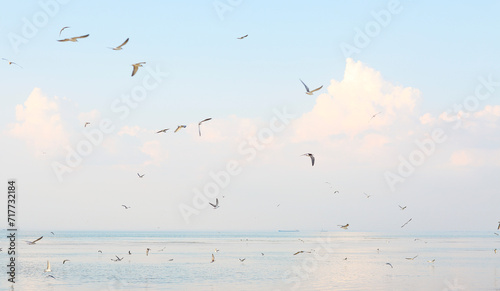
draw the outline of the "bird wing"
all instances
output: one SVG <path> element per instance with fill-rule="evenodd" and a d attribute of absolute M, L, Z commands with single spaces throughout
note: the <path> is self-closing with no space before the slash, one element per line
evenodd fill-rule
<path fill-rule="evenodd" d="M 35 243 L 43 238 L 43 236 L 41 236 L 41 237 L 31 242 L 34 243 Z"/>
<path fill-rule="evenodd" d="M 315 157 L 312 155 L 310 155 L 310 157 L 312 162 L 312 166 L 314 166 L 315 161 Z"/>
<path fill-rule="evenodd" d="M 219 203 L 219 201 L 217 197 L 216 200 L 216 206 L 214 207 L 217 207 Z"/>
<path fill-rule="evenodd" d="M 321 89 L 322 89 L 323 86 L 319 86 L 321 87 L 315 89 L 309 92 L 312 93 Z"/>
<path fill-rule="evenodd" d="M 209 202 L 210 205 L 215 208 L 217 206 Z"/>
<path fill-rule="evenodd" d="M 69 38 L 65 38 L 67 39 L 57 40 L 57 41 L 61 42 L 65 42 L 71 40 Z"/>
<path fill-rule="evenodd" d="M 76 37 L 74 37 L 74 39 L 85 38 L 89 36 L 89 34 L 85 35 Z"/>
<path fill-rule="evenodd" d="M 199 125 L 204 122 L 211 120 L 213 118 L 207 118 L 199 122 Z"/>
<path fill-rule="evenodd" d="M 138 68 L 137 64 L 133 64 L 132 67 L 133 65 L 133 69 L 132 76 L 134 76 L 135 75 L 138 69 Z"/>
<path fill-rule="evenodd" d="M 295 253 L 292 255 L 296 255 L 300 253 L 303 253 L 305 251 L 299 251 Z"/>
<path fill-rule="evenodd" d="M 309 92 L 309 89 L 307 85 L 300 79 L 299 79 L 302 83 L 306 89 L 307 92 Z"/>
<path fill-rule="evenodd" d="M 61 35 L 62 31 L 67 28 L 70 28 L 68 27 L 64 27 L 60 30 L 60 34 L 58 35 Z"/>
<path fill-rule="evenodd" d="M 128 37 L 122 44 L 117 47 L 118 48 L 120 48 L 126 44 L 128 44 L 126 43 L 130 40 L 129 39 Z"/>

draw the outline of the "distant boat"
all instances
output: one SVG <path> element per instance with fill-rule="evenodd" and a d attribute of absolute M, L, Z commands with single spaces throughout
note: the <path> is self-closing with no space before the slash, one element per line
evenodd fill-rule
<path fill-rule="evenodd" d="M 278 232 L 299 232 L 299 230 L 278 230 Z"/>

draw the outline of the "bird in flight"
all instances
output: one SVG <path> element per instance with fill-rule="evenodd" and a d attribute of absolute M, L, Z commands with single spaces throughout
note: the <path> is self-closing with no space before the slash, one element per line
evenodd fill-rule
<path fill-rule="evenodd" d="M 215 209 L 217 209 L 219 207 L 219 203 L 218 198 L 216 198 L 216 202 L 215 205 L 209 202 L 210 205 Z"/>
<path fill-rule="evenodd" d="M 52 275 L 47 275 L 47 278 L 50 278 L 48 277 L 55 279 L 57 279 Z"/>
<path fill-rule="evenodd" d="M 79 40 L 77 39 L 85 38 L 89 36 L 89 34 L 85 35 L 76 37 L 68 38 L 60 40 L 58 40 L 56 41 L 63 42 L 68 42 L 66 41 L 76 42 Z"/>
<path fill-rule="evenodd" d="M 138 172 L 137 174 L 139 178 L 143 178 L 145 174 L 140 175 Z"/>
<path fill-rule="evenodd" d="M 157 134 L 160 133 L 166 133 L 167 130 L 169 130 L 169 128 L 165 128 L 167 129 L 163 129 L 156 132 Z"/>
<path fill-rule="evenodd" d="M 102 253 L 102 251 L 100 250 L 97 251 L 100 253 Z"/>
<path fill-rule="evenodd" d="M 71 28 L 67 26 L 65 27 L 64 27 L 60 30 L 59 37 L 61 35 L 62 31 L 68 28 Z"/>
<path fill-rule="evenodd" d="M 129 40 L 129 38 L 127 38 L 122 44 L 118 46 L 113 48 L 114 47 L 109 47 L 110 49 L 115 50 L 122 50 L 122 48 Z"/>
<path fill-rule="evenodd" d="M 379 112 L 373 115 L 372 116 L 370 119 L 370 120 L 374 118 L 378 115 L 382 113 L 383 112 Z"/>
<path fill-rule="evenodd" d="M 213 118 L 207 118 L 203 120 L 198 123 L 199 135 L 200 137 L 201 135 L 201 129 L 200 127 L 202 123 L 208 121 L 212 119 Z"/>
<path fill-rule="evenodd" d="M 245 38 L 248 37 L 248 34 L 237 38 L 238 39 L 240 39 L 240 40 Z"/>
<path fill-rule="evenodd" d="M 309 251 L 298 251 L 292 255 L 296 255 L 302 253 L 312 253 Z"/>
<path fill-rule="evenodd" d="M 431 259 L 433 260 L 429 260 L 426 262 L 430 263 L 434 263 L 435 261 L 435 259 Z"/>
<path fill-rule="evenodd" d="M 47 263 L 47 268 L 43 271 L 46 272 L 51 272 L 50 262 L 48 260 Z"/>
<path fill-rule="evenodd" d="M 243 262 L 247 259 L 245 258 L 241 259 L 243 258 L 239 258 L 240 262 Z"/>
<path fill-rule="evenodd" d="M 300 79 L 299 79 L 302 83 L 304 86 L 306 90 L 306 94 L 309 95 L 313 95 L 314 92 L 319 90 L 324 86 L 320 86 L 320 87 L 315 89 L 311 91 L 309 89 L 307 85 Z"/>
<path fill-rule="evenodd" d="M 412 219 L 411 217 L 407 222 L 402 225 L 401 228 L 402 228 L 408 224 Z"/>
<path fill-rule="evenodd" d="M 215 248 L 215 251 L 216 253 L 219 252 L 219 249 Z"/>
<path fill-rule="evenodd" d="M 69 259 L 65 259 L 65 261 L 64 259 L 62 263 L 65 264 L 65 262 L 70 261 Z"/>
<path fill-rule="evenodd" d="M 132 208 L 130 207 L 125 205 L 121 205 L 126 209 Z"/>
<path fill-rule="evenodd" d="M 215 260 L 215 257 L 212 253 L 212 258 L 211 262 L 212 264 Z"/>
<path fill-rule="evenodd" d="M 345 229 L 347 230 L 349 226 L 349 224 L 345 224 L 347 225 L 338 225 L 340 228 Z"/>
<path fill-rule="evenodd" d="M 494 251 L 495 255 L 497 253 L 497 249 L 495 247 Z"/>
<path fill-rule="evenodd" d="M 3 58 L 1 59 L 7 61 L 9 65 L 15 64 L 16 65 L 20 67 L 21 69 L 22 67 L 20 65 L 14 62 L 8 60 L 8 59 Z"/>
<path fill-rule="evenodd" d="M 419 256 L 417 255 L 416 256 L 409 258 L 411 257 L 408 258 L 404 258 L 407 260 L 413 260 Z"/>
<path fill-rule="evenodd" d="M 369 198 L 373 195 L 368 195 L 368 194 L 364 192 L 364 196 L 365 194 L 366 198 Z"/>
<path fill-rule="evenodd" d="M 128 254 L 131 255 L 132 255 L 131 251 L 129 249 Z"/>
<path fill-rule="evenodd" d="M 87 127 L 87 125 L 90 125 L 90 122 L 85 122 L 84 127 Z"/>
<path fill-rule="evenodd" d="M 391 263 L 387 263 L 385 264 L 391 266 L 392 269 L 393 267 Z"/>
<path fill-rule="evenodd" d="M 497 228 L 499 231 L 500 229 L 500 221 L 499 224 Z"/>
<path fill-rule="evenodd" d="M 134 76 L 138 70 L 139 67 L 142 67 L 142 64 L 146 64 L 146 62 L 141 62 L 133 64 L 132 63 L 133 69 L 133 71 L 131 76 Z"/>
<path fill-rule="evenodd" d="M 314 166 L 315 161 L 315 157 L 312 155 L 314 154 L 308 153 L 301 155 L 304 156 L 309 156 L 311 158 L 312 166 Z"/>
<path fill-rule="evenodd" d="M 184 128 L 186 128 L 186 125 L 179 125 L 174 132 L 175 133 L 181 129 Z"/>
<path fill-rule="evenodd" d="M 111 260 L 116 262 L 119 261 L 123 260 L 124 257 L 120 258 L 119 257 L 115 255 L 116 259 L 111 259 Z"/>
<path fill-rule="evenodd" d="M 28 245 L 32 245 L 37 244 L 35 243 L 43 238 L 43 236 L 42 236 L 37 239 L 33 241 L 26 241 Z"/>
<path fill-rule="evenodd" d="M 150 249 L 151 248 L 147 248 L 146 250 L 146 254 L 148 257 Z"/>
<path fill-rule="evenodd" d="M 403 206 L 397 205 L 399 206 L 401 210 L 405 210 L 407 206 L 401 207 Z"/>

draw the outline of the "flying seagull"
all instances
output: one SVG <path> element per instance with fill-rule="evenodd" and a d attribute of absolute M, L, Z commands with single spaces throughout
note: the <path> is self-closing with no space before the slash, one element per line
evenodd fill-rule
<path fill-rule="evenodd" d="M 212 258 L 211 262 L 212 264 L 215 260 L 215 257 L 212 253 Z"/>
<path fill-rule="evenodd" d="M 139 67 L 142 67 L 142 64 L 146 64 L 146 62 L 141 62 L 133 64 L 132 63 L 133 69 L 133 71 L 131 76 L 134 76 L 138 70 Z"/>
<path fill-rule="evenodd" d="M 309 251 L 298 251 L 292 255 L 296 255 L 302 253 L 312 253 Z"/>
<path fill-rule="evenodd" d="M 3 58 L 1 59 L 7 61 L 9 65 L 15 64 L 16 65 L 20 67 L 21 69 L 22 67 L 20 65 L 14 62 L 8 60 L 8 59 Z"/>
<path fill-rule="evenodd" d="M 387 263 L 385 264 L 391 266 L 392 269 L 393 267 L 391 263 Z"/>
<path fill-rule="evenodd" d="M 85 122 L 84 127 L 87 127 L 85 126 L 90 125 L 90 122 Z"/>
<path fill-rule="evenodd" d="M 37 244 L 35 243 L 43 238 L 43 236 L 41 236 L 41 237 L 33 241 L 25 241 L 29 244 L 27 245 L 32 245 Z"/>
<path fill-rule="evenodd" d="M 85 38 L 89 36 L 89 34 L 85 35 L 76 37 L 68 38 L 60 40 L 58 40 L 56 41 L 63 42 L 68 42 L 66 41 L 76 42 L 79 40 L 77 39 L 84 38 Z"/>
<path fill-rule="evenodd" d="M 49 278 L 49 277 L 54 279 L 56 278 L 52 275 L 48 275 L 45 277 Z"/>
<path fill-rule="evenodd" d="M 403 206 L 397 205 L 399 206 L 401 210 L 405 210 L 407 206 L 401 207 Z"/>
<path fill-rule="evenodd" d="M 131 251 L 129 249 L 128 254 L 131 255 L 132 255 Z"/>
<path fill-rule="evenodd" d="M 248 34 L 237 38 L 238 39 L 240 39 L 240 40 L 245 38 L 248 37 Z"/>
<path fill-rule="evenodd" d="M 308 153 L 301 155 L 304 156 L 309 156 L 311 158 L 312 166 L 314 166 L 315 161 L 315 157 L 312 155 L 314 154 Z"/>
<path fill-rule="evenodd" d="M 67 26 L 65 27 L 64 27 L 60 30 L 59 37 L 61 35 L 62 31 L 68 28 L 71 28 Z"/>
<path fill-rule="evenodd" d="M 401 228 L 402 228 L 408 224 L 412 219 L 411 217 L 407 222 L 402 225 Z"/>
<path fill-rule="evenodd" d="M 202 123 L 208 121 L 212 119 L 213 118 L 207 118 L 203 120 L 198 123 L 199 132 L 199 136 L 201 136 L 201 131 L 200 127 Z"/>
<path fill-rule="evenodd" d="M 345 224 L 347 225 L 337 225 L 341 227 L 339 228 L 346 229 L 347 230 L 349 226 L 349 224 Z"/>
<path fill-rule="evenodd" d="M 379 112 L 373 115 L 372 116 L 370 120 L 374 118 L 378 115 L 382 113 L 383 112 Z"/>
<path fill-rule="evenodd" d="M 52 235 L 55 235 L 54 232 L 51 232 Z"/>
<path fill-rule="evenodd" d="M 499 224 L 497 228 L 499 231 L 500 229 L 500 221 Z"/>
<path fill-rule="evenodd" d="M 419 256 L 417 254 L 416 256 L 409 258 L 404 258 L 407 260 L 413 260 Z"/>
<path fill-rule="evenodd" d="M 175 133 L 181 129 L 182 128 L 186 128 L 186 125 L 179 125 L 174 132 Z"/>
<path fill-rule="evenodd" d="M 120 258 L 119 257 L 115 255 L 116 259 L 111 259 L 111 260 L 116 262 L 119 261 L 123 260 L 124 257 Z"/>
<path fill-rule="evenodd" d="M 369 198 L 373 195 L 368 195 L 368 194 L 364 192 L 364 196 L 365 194 L 366 198 Z"/>
<path fill-rule="evenodd" d="M 429 263 L 434 263 L 435 261 L 435 259 L 431 260 L 426 261 Z"/>
<path fill-rule="evenodd" d="M 215 248 L 215 251 L 216 253 L 220 251 L 219 249 Z"/>
<path fill-rule="evenodd" d="M 147 248 L 146 250 L 146 254 L 148 257 L 150 249 L 151 248 Z"/>
<path fill-rule="evenodd" d="M 242 258 L 239 258 L 240 262 L 244 262 L 246 259 L 247 258 L 240 259 Z"/>
<path fill-rule="evenodd" d="M 495 247 L 494 251 L 495 255 L 497 253 L 497 249 Z"/>
<path fill-rule="evenodd" d="M 100 250 L 97 251 L 100 253 L 102 253 L 102 251 Z"/>
<path fill-rule="evenodd" d="M 145 174 L 140 175 L 139 173 L 136 174 L 140 177 L 138 178 L 143 178 Z"/>
<path fill-rule="evenodd" d="M 109 48 L 113 50 L 122 50 L 122 48 L 129 40 L 129 38 L 127 38 L 122 44 L 114 48 L 110 47 Z"/>
<path fill-rule="evenodd" d="M 47 261 L 47 268 L 43 271 L 46 272 L 51 272 L 50 263 L 51 262 Z"/>
<path fill-rule="evenodd" d="M 62 263 L 65 264 L 65 262 L 70 261 L 69 259 L 65 259 L 65 261 L 64 259 Z"/>
<path fill-rule="evenodd" d="M 306 90 L 306 94 L 309 95 L 313 95 L 313 92 L 320 90 L 323 86 L 322 86 L 311 91 L 310 91 L 308 87 L 303 81 L 299 79 L 302 83 L 304 86 Z"/>
<path fill-rule="evenodd" d="M 216 202 L 215 205 L 209 202 L 210 205 L 215 209 L 217 209 L 219 207 L 219 203 L 218 198 L 216 198 Z"/>
<path fill-rule="evenodd" d="M 165 128 L 167 129 L 163 129 L 156 132 L 157 134 L 160 133 L 166 133 L 167 130 L 169 130 L 169 128 Z"/>
<path fill-rule="evenodd" d="M 125 205 L 121 205 L 126 209 L 132 208 L 130 207 Z"/>

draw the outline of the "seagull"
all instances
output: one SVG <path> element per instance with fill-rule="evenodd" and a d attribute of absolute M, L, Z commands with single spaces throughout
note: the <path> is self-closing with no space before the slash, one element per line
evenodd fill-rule
<path fill-rule="evenodd" d="M 431 260 L 426 261 L 429 263 L 434 263 L 435 261 L 435 259 Z"/>
<path fill-rule="evenodd" d="M 50 263 L 51 262 L 47 261 L 47 268 L 43 271 L 46 272 L 51 272 Z"/>
<path fill-rule="evenodd" d="M 123 260 L 124 257 L 120 258 L 119 257 L 115 255 L 116 259 L 111 259 L 111 260 L 116 262 L 119 261 Z"/>
<path fill-rule="evenodd" d="M 397 205 L 399 206 L 401 210 L 405 210 L 407 207 L 408 206 L 401 207 L 403 206 Z"/>
<path fill-rule="evenodd" d="M 122 48 L 129 40 L 129 38 L 127 38 L 122 44 L 114 48 L 110 47 L 109 48 L 113 50 L 122 50 Z"/>
<path fill-rule="evenodd" d="M 345 224 L 347 225 L 337 225 L 341 227 L 339 228 L 346 229 L 347 230 L 349 226 L 349 224 Z"/>
<path fill-rule="evenodd" d="M 369 195 L 364 192 L 364 195 L 367 197 L 365 198 L 369 198 L 373 195 Z"/>
<path fill-rule="evenodd" d="M 54 279 L 56 278 L 52 275 L 48 275 L 45 277 L 49 278 L 49 277 Z"/>
<path fill-rule="evenodd" d="M 419 256 L 417 255 L 411 258 L 404 258 L 407 260 L 413 260 Z"/>
<path fill-rule="evenodd" d="M 392 269 L 393 267 L 391 263 L 387 263 L 385 264 L 391 266 Z"/>
<path fill-rule="evenodd" d="M 87 127 L 85 126 L 90 125 L 90 122 L 85 122 L 84 127 Z"/>
<path fill-rule="evenodd" d="M 143 178 L 145 174 L 140 175 L 139 173 L 136 174 L 140 177 L 138 178 Z"/>
<path fill-rule="evenodd" d="M 248 34 L 237 38 L 238 39 L 240 39 L 240 40 L 245 38 L 248 37 Z"/>
<path fill-rule="evenodd" d="M 163 249 L 158 250 L 159 252 L 164 251 L 164 250 L 166 247 L 161 248 Z"/>
<path fill-rule="evenodd" d="M 139 67 L 142 67 L 142 64 L 146 64 L 146 62 L 141 62 L 133 64 L 132 63 L 133 69 L 133 71 L 131 76 L 134 76 L 138 70 Z"/>
<path fill-rule="evenodd" d="M 240 262 L 244 262 L 246 259 L 247 258 L 240 259 L 242 258 L 239 258 Z"/>
<path fill-rule="evenodd" d="M 172 258 L 167 261 L 173 261 L 175 259 Z"/>
<path fill-rule="evenodd" d="M 131 255 L 132 255 L 131 251 L 129 249 L 128 254 Z"/>
<path fill-rule="evenodd" d="M 52 235 L 55 235 L 54 232 L 51 232 Z"/>
<path fill-rule="evenodd" d="M 349 258 L 345 257 L 344 260 L 347 260 Z"/>
<path fill-rule="evenodd" d="M 102 253 L 102 251 L 100 250 L 97 251 L 100 253 Z"/>
<path fill-rule="evenodd" d="M 130 207 L 125 205 L 121 205 L 126 209 L 132 208 Z"/>
<path fill-rule="evenodd" d="M 8 60 L 8 59 L 3 58 L 1 59 L 7 61 L 9 65 L 15 64 L 16 65 L 20 67 L 21 69 L 22 67 L 20 65 L 14 62 Z"/>
<path fill-rule="evenodd" d="M 494 251 L 495 255 L 497 253 L 497 249 L 495 247 Z"/>
<path fill-rule="evenodd" d="M 62 263 L 65 264 L 65 262 L 70 261 L 69 259 L 65 259 L 65 261 L 64 259 Z"/>
<path fill-rule="evenodd" d="M 41 237 L 33 241 L 25 241 L 29 244 L 27 245 L 32 245 L 37 244 L 35 243 L 43 238 L 43 236 L 41 236 Z"/>
<path fill-rule="evenodd" d="M 498 236 L 499 236 L 499 234 L 495 232 L 494 234 Z"/>
<path fill-rule="evenodd" d="M 308 87 L 303 81 L 299 79 L 302 83 L 306 89 L 307 92 L 305 93 L 308 95 L 313 95 L 313 92 L 320 90 L 323 86 L 322 86 L 311 91 L 310 91 Z"/>
<path fill-rule="evenodd" d="M 314 166 L 315 161 L 315 157 L 312 155 L 314 154 L 308 153 L 301 155 L 304 156 L 309 156 L 311 158 L 312 166 Z"/>
<path fill-rule="evenodd" d="M 59 37 L 61 35 L 62 31 L 66 29 L 67 28 L 71 28 L 67 26 L 65 27 L 64 27 L 60 30 Z"/>
<path fill-rule="evenodd" d="M 182 128 L 186 128 L 186 125 L 179 125 L 174 132 L 175 133 L 181 129 Z"/>
<path fill-rule="evenodd" d="M 333 194 L 339 193 L 338 189 L 337 191 L 336 189 Z"/>
<path fill-rule="evenodd" d="M 212 253 L 212 258 L 211 262 L 212 264 L 215 260 L 215 257 Z"/>
<path fill-rule="evenodd" d="M 499 224 L 497 228 L 499 231 L 500 229 L 500 221 Z"/>
<path fill-rule="evenodd" d="M 63 42 L 68 42 L 66 41 L 76 42 L 79 40 L 77 39 L 84 38 L 85 38 L 89 36 L 89 34 L 85 35 L 76 37 L 68 38 L 60 40 L 58 40 L 56 41 Z"/>
<path fill-rule="evenodd" d="M 167 129 L 163 129 L 156 132 L 158 134 L 159 133 L 163 133 L 161 132 L 166 133 L 167 130 L 169 130 L 169 128 L 165 128 Z"/>
<path fill-rule="evenodd" d="M 150 249 L 151 248 L 147 248 L 146 251 L 146 255 L 148 256 Z"/>
<path fill-rule="evenodd" d="M 299 251 L 295 253 L 292 255 L 296 255 L 302 253 L 312 253 L 309 251 Z"/>
<path fill-rule="evenodd" d="M 373 115 L 372 116 L 370 120 L 374 118 L 378 115 L 382 113 L 383 112 L 379 112 Z"/>
<path fill-rule="evenodd" d="M 201 136 L 201 132 L 200 125 L 204 122 L 211 120 L 213 118 L 207 118 L 203 120 L 198 123 L 199 132 L 199 136 Z"/>
<path fill-rule="evenodd" d="M 402 225 L 401 228 L 402 228 L 408 224 L 412 219 L 411 217 L 407 222 Z"/>
<path fill-rule="evenodd" d="M 216 198 L 216 202 L 215 205 L 209 202 L 210 205 L 215 209 L 219 208 L 219 203 L 218 198 Z"/>
<path fill-rule="evenodd" d="M 264 256 L 264 253 L 261 253 L 262 256 Z"/>
<path fill-rule="evenodd" d="M 219 249 L 215 248 L 215 251 L 216 253 L 219 252 Z"/>

